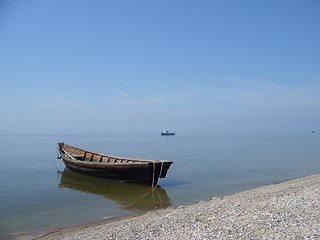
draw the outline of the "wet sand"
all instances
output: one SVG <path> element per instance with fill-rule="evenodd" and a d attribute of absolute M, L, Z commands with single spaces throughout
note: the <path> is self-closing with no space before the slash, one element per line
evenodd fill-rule
<path fill-rule="evenodd" d="M 320 173 L 305 177 L 285 182 L 261 187 L 247 191 L 221 197 L 216 197 L 190 205 L 153 211 L 137 216 L 88 224 L 80 226 L 57 229 L 39 233 L 15 235 L 15 239 L 320 239 Z"/>

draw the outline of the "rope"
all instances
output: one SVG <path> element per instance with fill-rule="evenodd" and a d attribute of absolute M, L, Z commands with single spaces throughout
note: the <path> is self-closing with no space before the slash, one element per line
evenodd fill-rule
<path fill-rule="evenodd" d="M 159 179 L 161 177 L 163 166 L 163 161 L 161 161 L 161 167 L 159 175 Z"/>
<path fill-rule="evenodd" d="M 148 191 L 144 194 L 143 194 L 141 198 L 129 204 L 122 208 L 126 209 L 131 206 L 137 203 L 138 202 L 143 200 L 147 195 L 153 191 L 151 188 L 149 191 Z"/>
<path fill-rule="evenodd" d="M 153 199 L 154 201 L 154 191 L 157 187 L 158 185 L 158 181 L 162 173 L 163 165 L 163 163 L 165 162 L 161 161 L 161 166 L 159 176 L 157 180 L 157 185 L 156 183 L 154 187 L 155 177 L 155 162 L 153 162 L 153 172 L 152 181 L 152 185 L 151 189 L 141 196 L 142 197 L 135 201 L 134 201 L 127 205 L 122 208 L 125 209 L 126 209 L 135 204 L 143 200 L 148 194 L 152 193 Z M 160 199 L 162 205 L 162 200 L 158 192 L 157 193 L 159 199 Z M 115 213 L 122 211 L 120 210 L 116 212 Z"/>
<path fill-rule="evenodd" d="M 58 167 L 54 164 L 54 163 L 51 159 L 49 160 L 51 164 L 57 171 L 57 172 L 61 172 Z"/>
<path fill-rule="evenodd" d="M 156 188 L 154 186 L 155 176 L 155 162 L 153 162 L 153 170 L 152 183 L 151 189 L 152 191 Z"/>
<path fill-rule="evenodd" d="M 158 181 L 161 176 L 163 168 L 163 165 L 164 161 L 161 161 L 161 166 L 158 178 L 157 179 L 157 183 L 155 184 L 154 185 L 155 179 L 155 162 L 153 162 L 153 172 L 152 183 L 151 190 L 154 191 L 158 185 L 158 182 Z"/>
<path fill-rule="evenodd" d="M 161 206 L 165 205 L 164 204 L 160 195 L 159 192 L 156 191 L 158 198 L 160 201 Z"/>
<path fill-rule="evenodd" d="M 61 155 L 59 149 L 57 147 L 57 159 L 61 159 Z"/>
<path fill-rule="evenodd" d="M 159 176 L 157 180 L 157 184 L 154 184 L 155 180 L 155 162 L 153 162 L 153 169 L 152 184 L 151 189 L 144 194 L 143 194 L 141 198 L 125 206 L 124 209 L 126 209 L 131 206 L 137 203 L 138 202 L 143 200 L 149 193 L 153 193 L 155 189 L 156 189 L 158 185 L 158 181 L 162 173 L 163 165 L 163 161 L 161 161 L 161 166 Z M 160 196 L 159 197 L 159 193 L 158 192 L 158 197 L 162 200 Z"/>

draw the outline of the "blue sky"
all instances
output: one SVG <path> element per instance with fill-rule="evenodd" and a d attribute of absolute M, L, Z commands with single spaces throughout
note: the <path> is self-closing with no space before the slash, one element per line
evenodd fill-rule
<path fill-rule="evenodd" d="M 195 133 L 213 133 L 227 131 L 257 131 L 298 130 L 307 131 L 320 128 L 320 1 L 217 1 L 213 0 L 191 1 L 132 1 L 36 0 L 22 1 L 0 0 L 0 81 L 1 85 L 0 106 L 0 133 L 29 134 L 117 134 L 156 134 L 166 129 L 182 134 Z"/>

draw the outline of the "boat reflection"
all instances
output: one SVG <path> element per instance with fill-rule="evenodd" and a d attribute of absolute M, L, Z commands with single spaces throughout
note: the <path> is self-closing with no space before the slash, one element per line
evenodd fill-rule
<path fill-rule="evenodd" d="M 110 200 L 117 202 L 123 208 L 129 210 L 143 210 L 143 211 L 161 208 L 165 208 L 171 205 L 170 199 L 167 195 L 166 190 L 158 186 L 154 191 L 151 191 L 151 186 L 147 185 L 131 183 L 119 182 L 107 179 L 97 178 L 76 173 L 65 168 L 63 172 L 61 172 L 59 187 L 63 188 L 67 188 L 87 193 L 100 195 Z"/>

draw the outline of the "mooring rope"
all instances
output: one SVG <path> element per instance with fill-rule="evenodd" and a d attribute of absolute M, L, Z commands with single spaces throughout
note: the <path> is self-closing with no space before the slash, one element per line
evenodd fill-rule
<path fill-rule="evenodd" d="M 61 159 L 61 154 L 59 150 L 59 146 L 57 149 L 57 159 Z"/>
<path fill-rule="evenodd" d="M 159 175 L 156 181 L 156 185 L 154 182 L 155 182 L 155 162 L 153 162 L 153 169 L 152 184 L 151 189 L 152 191 L 155 190 L 158 185 L 159 178 L 160 178 L 162 173 L 163 167 L 163 165 L 164 161 L 161 161 L 161 166 L 160 170 Z"/>
<path fill-rule="evenodd" d="M 153 193 L 155 189 L 156 189 L 158 185 L 158 181 L 162 173 L 163 167 L 163 165 L 164 161 L 161 161 L 161 166 L 160 171 L 157 181 L 156 185 L 154 182 L 155 182 L 155 162 L 153 162 L 153 169 L 152 184 L 151 189 L 144 194 L 143 194 L 141 198 L 125 206 L 124 209 L 126 209 L 131 206 L 139 202 L 140 201 L 142 201 L 149 193 Z M 158 195 L 159 196 L 161 200 L 162 201 L 161 197 L 159 195 L 159 192 Z"/>
<path fill-rule="evenodd" d="M 141 198 L 123 207 L 125 209 L 126 209 L 131 206 L 143 200 L 148 194 L 152 192 L 152 189 L 151 189 L 148 191 L 144 194 L 143 194 Z"/>
<path fill-rule="evenodd" d="M 164 161 L 161 161 L 161 166 L 159 176 L 160 179 L 161 177 L 163 166 Z"/>
<path fill-rule="evenodd" d="M 153 160 L 153 171 L 152 182 L 151 189 L 153 192 L 154 187 L 155 175 L 155 163 Z"/>
<path fill-rule="evenodd" d="M 50 160 L 49 160 L 52 165 L 57 171 L 57 172 L 61 172 L 61 170 L 59 170 L 57 166 L 56 166 L 52 160 L 51 158 Z"/>

